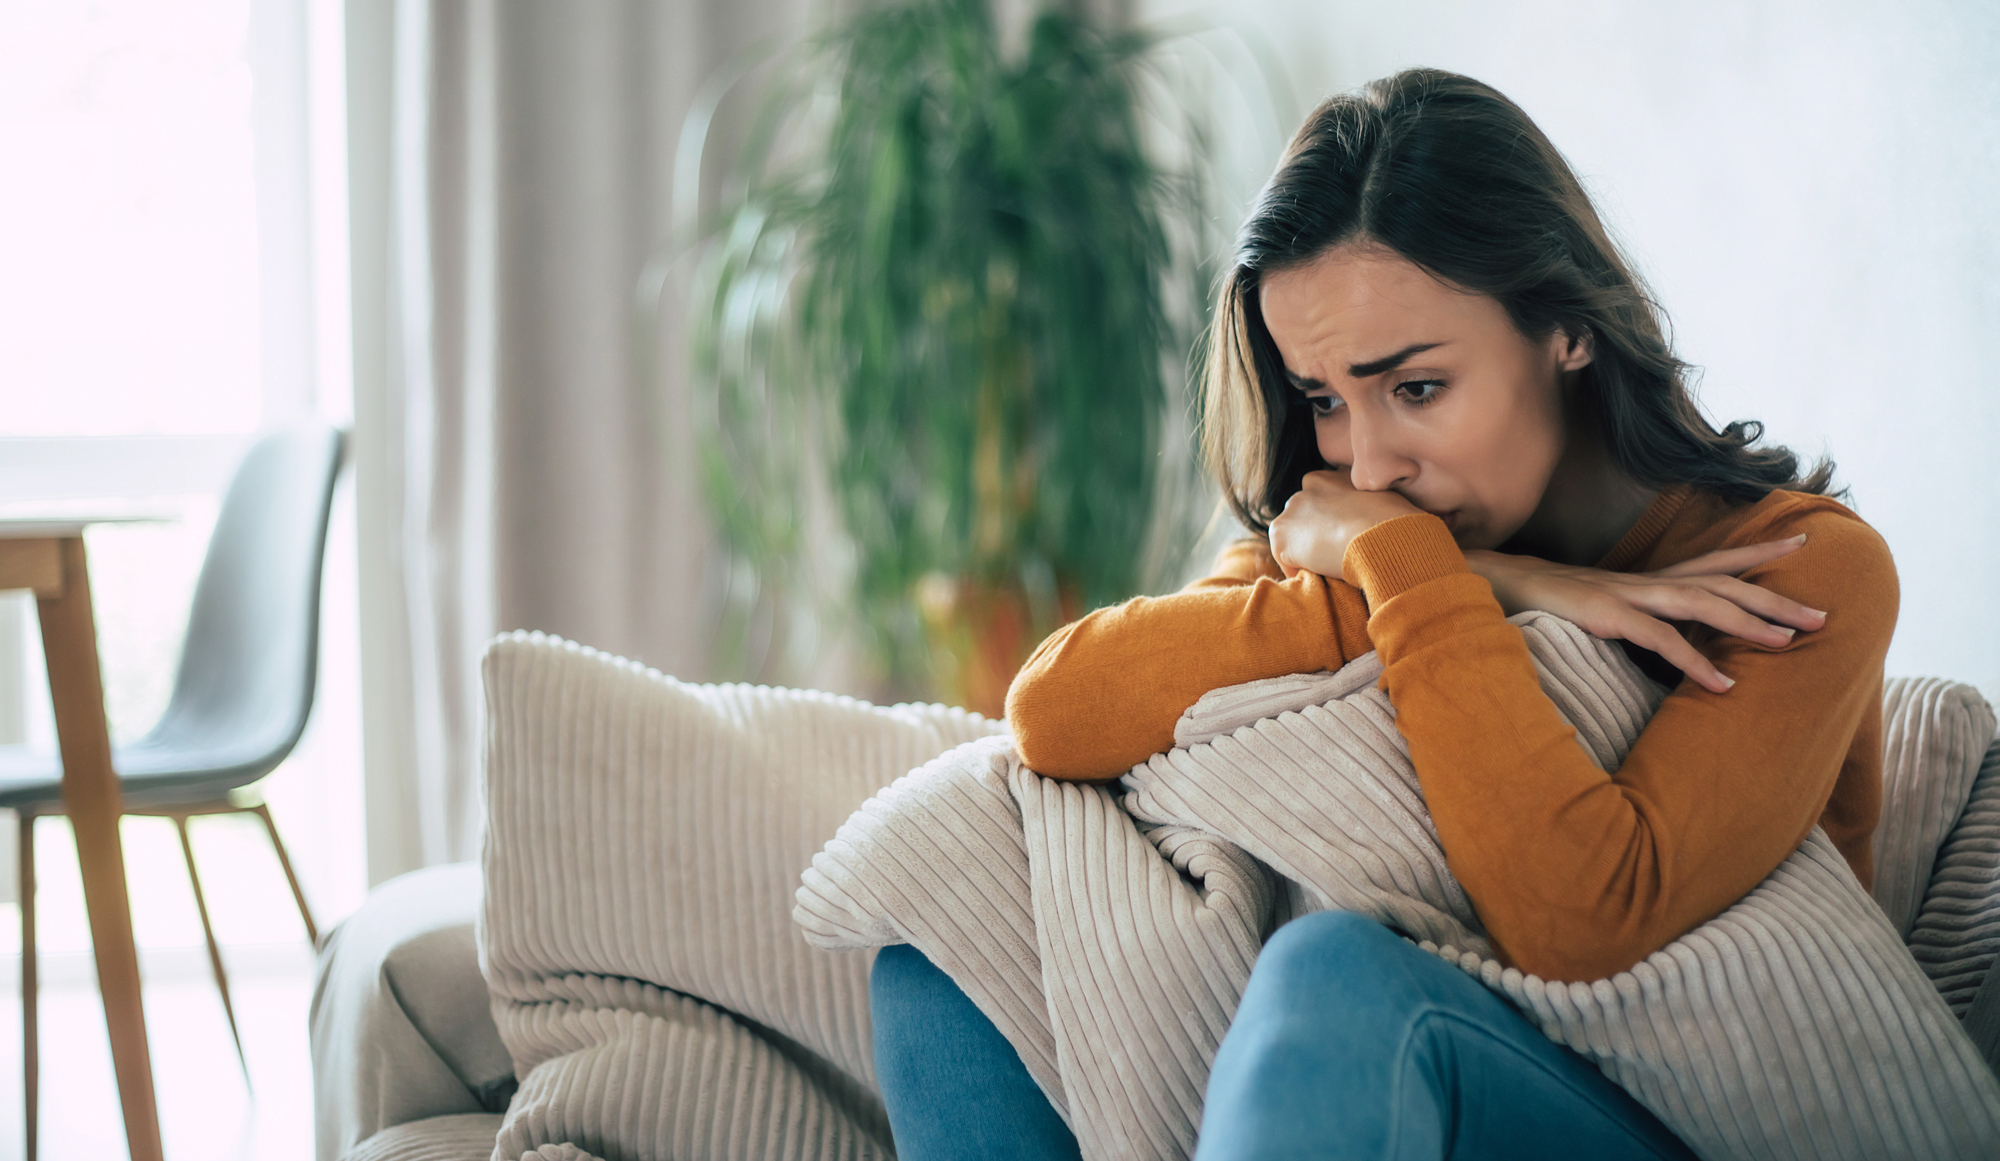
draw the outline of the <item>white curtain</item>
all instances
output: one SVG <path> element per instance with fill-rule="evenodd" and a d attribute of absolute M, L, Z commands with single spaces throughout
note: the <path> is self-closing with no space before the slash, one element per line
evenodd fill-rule
<path fill-rule="evenodd" d="M 480 829 L 479 765 L 483 716 L 477 659 L 492 633 L 517 628 L 545 630 L 697 680 L 706 675 L 705 530 L 693 481 L 678 300 L 687 265 L 671 265 L 653 351 L 641 352 L 635 298 L 643 269 L 669 238 L 674 153 L 684 116 L 706 80 L 735 55 L 803 32 L 809 0 L 536 3 L 524 0 L 349 0 L 347 15 L 358 484 L 369 881 L 421 866 L 475 857 Z"/>

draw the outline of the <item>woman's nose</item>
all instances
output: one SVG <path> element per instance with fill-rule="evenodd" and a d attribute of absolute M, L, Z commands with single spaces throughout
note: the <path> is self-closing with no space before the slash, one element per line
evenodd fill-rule
<path fill-rule="evenodd" d="M 1385 491 L 1412 478 L 1415 473 L 1416 464 L 1392 445 L 1391 439 L 1372 424 L 1358 417 L 1350 426 L 1350 479 L 1355 488 L 1366 491 Z"/>

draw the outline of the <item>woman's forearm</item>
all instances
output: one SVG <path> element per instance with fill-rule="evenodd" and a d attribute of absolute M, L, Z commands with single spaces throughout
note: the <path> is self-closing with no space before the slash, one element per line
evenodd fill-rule
<path fill-rule="evenodd" d="M 1027 662 L 1009 690 L 1006 713 L 1023 761 L 1043 776 L 1074 780 L 1102 780 L 1117 777 L 1152 754 L 1172 747 L 1175 724 L 1186 709 L 1210 690 L 1263 678 L 1337 668 L 1368 650 L 1366 606 L 1354 588 L 1311 573 L 1281 581 L 1265 577 L 1247 585 L 1201 586 L 1165 597 L 1139 598 L 1095 612 L 1050 636 Z"/>

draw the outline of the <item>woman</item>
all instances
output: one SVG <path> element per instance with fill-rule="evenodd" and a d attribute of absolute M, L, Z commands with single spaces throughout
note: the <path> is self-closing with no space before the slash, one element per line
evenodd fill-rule
<path fill-rule="evenodd" d="M 1209 689 L 1282 674 L 1336 668 L 1373 648 L 1446 854 L 1502 961 L 1552 980 L 1594 980 L 1623 970 L 1740 899 L 1820 825 L 1867 884 L 1880 791 L 1882 665 L 1895 620 L 1898 584 L 1886 545 L 1828 492 L 1829 465 L 1803 475 L 1790 451 L 1754 447 L 1756 424 L 1712 430 L 1693 403 L 1658 316 L 1564 160 L 1522 111 L 1486 85 L 1446 73 L 1414 69 L 1325 103 L 1305 122 L 1243 228 L 1215 318 L 1204 421 L 1207 459 L 1236 515 L 1259 536 L 1230 548 L 1211 577 L 1177 594 L 1096 611 L 1045 641 L 1009 691 L 1008 716 L 1024 760 L 1047 777 L 1106 780 L 1171 744 L 1178 715 Z M 1210 1075 L 1200 1157 L 1686 1157 L 1685 1147 L 1620 1089 L 1471 979 L 1371 921 L 1329 912 L 1288 924 L 1265 947 Z M 879 1072 L 902 1155 L 1075 1155 L 1075 1145 L 998 1034 L 918 952 L 885 950 L 873 983 Z M 1593 767 L 1540 689 L 1523 640 L 1506 615 L 1544 609 L 1615 640 L 1672 689 L 1614 777 Z"/>

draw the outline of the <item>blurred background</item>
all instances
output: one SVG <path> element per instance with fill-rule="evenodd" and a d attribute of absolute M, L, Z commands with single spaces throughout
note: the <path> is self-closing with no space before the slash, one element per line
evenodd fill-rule
<path fill-rule="evenodd" d="M 252 433 L 313 415 L 353 429 L 326 565 L 320 692 L 307 739 L 265 786 L 323 927 L 352 910 L 370 885 L 416 867 L 477 856 L 480 649 L 497 630 L 543 629 L 692 680 L 757 680 L 986 706 L 1039 635 L 1093 605 L 1178 585 L 1228 536 L 1188 453 L 1189 354 L 1231 232 L 1300 116 L 1324 95 L 1417 63 L 1472 74 L 1515 98 L 1568 156 L 1667 309 L 1711 419 L 1761 418 L 1771 440 L 1834 458 L 1858 508 L 1896 552 L 1904 600 L 1889 672 L 1953 676 L 2000 698 L 2000 611 L 1986 595 L 2000 566 L 2000 393 L 1988 387 L 2000 271 L 2000 7 L 1975 0 L 1619 3 L 1306 0 L 872 3 L 795 0 L 545 3 L 462 0 L 0 0 L 0 513 L 116 503 L 157 521 L 93 529 L 90 542 L 113 735 L 137 737 L 163 707 L 217 495 Z M 307 952 L 253 824 L 197 826 L 226 953 L 302 1015 Z M 188 978 L 187 1005 L 210 1004 L 191 901 L 164 821 L 127 820 L 135 915 L 150 980 Z M 54 745 L 31 603 L 0 595 L 0 745 Z M 47 978 L 89 981 L 74 863 L 51 832 L 40 853 Z M 246 1156 L 304 1155 L 289 1135 L 265 1094 L 266 1127 L 243 1129 Z M 0 1140 L 16 1139 L 19 1074 L 0 1023 Z M 270 1044 L 273 1076 L 303 1076 L 303 1026 Z M 13 854 L 0 848 L 0 898 L 11 900 Z"/>

